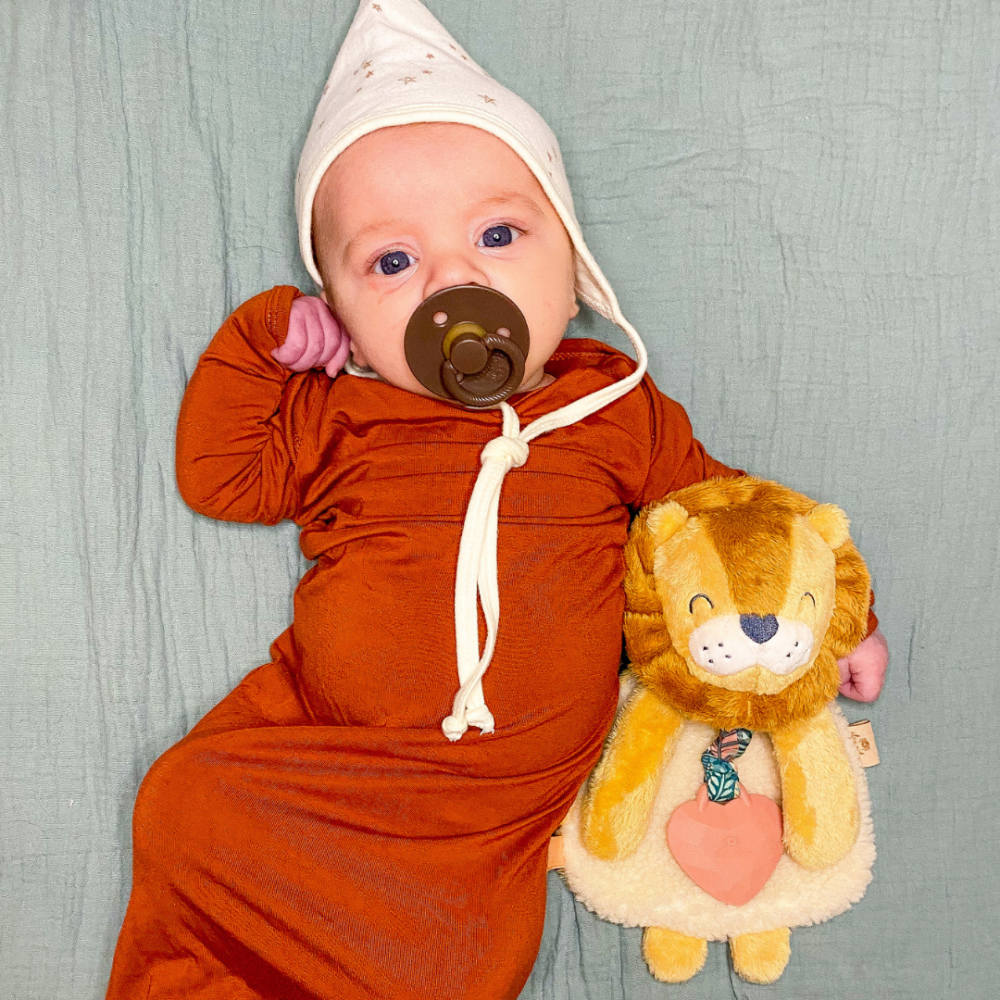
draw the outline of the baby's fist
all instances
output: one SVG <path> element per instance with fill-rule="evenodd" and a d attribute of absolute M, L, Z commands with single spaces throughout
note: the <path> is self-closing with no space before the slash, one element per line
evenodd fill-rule
<path fill-rule="evenodd" d="M 883 684 L 888 661 L 888 648 L 886 640 L 880 630 L 876 628 L 872 633 L 847 656 L 837 661 L 840 672 L 840 681 L 839 692 L 849 698 L 861 701 L 873 701 L 880 693 Z"/>
<path fill-rule="evenodd" d="M 349 338 L 322 298 L 311 296 L 300 296 L 292 302 L 287 336 L 283 344 L 270 353 L 277 362 L 294 371 L 304 371 L 316 367 L 323 368 L 332 379 L 343 366 L 349 351 Z"/>

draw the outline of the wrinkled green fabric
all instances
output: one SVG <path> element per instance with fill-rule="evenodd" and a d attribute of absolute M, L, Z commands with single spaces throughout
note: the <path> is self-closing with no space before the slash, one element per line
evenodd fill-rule
<path fill-rule="evenodd" d="M 985 2 L 732 0 L 430 0 L 431 9 L 488 70 L 539 108 L 559 135 L 586 239 L 648 346 L 657 383 L 687 407 L 698 435 L 716 457 L 845 507 L 874 577 L 878 610 L 893 656 L 885 692 L 875 706 L 846 706 L 849 718 L 872 718 L 883 764 L 868 772 L 879 855 L 866 899 L 833 922 L 793 932 L 791 964 L 776 987 L 752 987 L 732 975 L 724 947 L 712 944 L 705 971 L 684 987 L 655 983 L 641 961 L 640 932 L 598 922 L 551 876 L 545 940 L 524 1000 L 754 997 L 855 1000 L 993 996 L 999 923 L 998 769 L 969 762 L 992 755 L 998 697 L 1000 260 L 1000 10 Z M 214 329 L 238 302 L 280 281 L 309 286 L 295 247 L 293 172 L 315 102 L 355 6 L 338 0 L 14 0 L 0 6 L 0 997 L 16 1000 L 90 1000 L 102 997 L 129 888 L 131 806 L 144 770 L 255 664 L 290 618 L 292 589 L 303 569 L 291 524 L 276 529 L 210 522 L 184 507 L 173 480 L 173 428 L 184 384 Z M 575 332 L 617 338 L 604 324 L 583 316 Z"/>

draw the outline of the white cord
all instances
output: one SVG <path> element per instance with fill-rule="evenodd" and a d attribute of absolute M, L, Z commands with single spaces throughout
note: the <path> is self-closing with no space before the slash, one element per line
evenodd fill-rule
<path fill-rule="evenodd" d="M 488 442 L 480 454 L 481 466 L 466 513 L 460 544 L 455 589 L 456 654 L 460 687 L 454 698 L 452 713 L 442 722 L 442 730 L 449 740 L 456 741 L 474 724 L 484 734 L 494 731 L 494 719 L 485 702 L 481 682 L 495 649 L 500 615 L 497 568 L 498 507 L 502 483 L 509 470 L 524 465 L 529 455 L 528 443 L 539 435 L 576 422 L 629 392 L 643 377 L 647 364 L 647 353 L 636 332 L 616 308 L 614 319 L 628 336 L 636 350 L 639 366 L 630 376 L 539 418 L 522 430 L 516 413 L 508 403 L 500 403 L 503 419 L 502 435 Z M 477 604 L 482 607 L 487 631 L 485 647 L 479 654 Z"/>

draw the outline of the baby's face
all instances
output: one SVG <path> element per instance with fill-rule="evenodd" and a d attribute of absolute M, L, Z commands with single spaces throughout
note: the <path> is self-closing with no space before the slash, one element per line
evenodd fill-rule
<path fill-rule="evenodd" d="M 522 160 L 503 141 L 476 127 L 445 123 L 388 127 L 366 135 L 347 148 L 328 169 L 317 192 L 313 215 L 314 251 L 324 283 L 323 296 L 349 334 L 356 363 L 371 367 L 389 383 L 425 396 L 431 396 L 410 371 L 404 355 L 404 334 L 411 314 L 429 295 L 453 285 L 476 284 L 496 289 L 514 301 L 525 316 L 530 334 L 530 347 L 521 392 L 541 385 L 545 376 L 543 367 L 564 335 L 568 322 L 578 312 L 574 291 L 574 263 L 570 238 L 545 194 Z"/>

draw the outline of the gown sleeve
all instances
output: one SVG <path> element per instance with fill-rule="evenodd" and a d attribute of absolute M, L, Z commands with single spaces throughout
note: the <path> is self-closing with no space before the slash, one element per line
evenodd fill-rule
<path fill-rule="evenodd" d="M 746 473 L 741 470 L 731 468 L 711 457 L 701 443 L 694 438 L 689 418 L 681 405 L 660 392 L 647 375 L 640 384 L 648 399 L 650 418 L 651 452 L 648 474 L 634 508 L 662 499 L 669 493 L 710 478 L 742 476 Z"/>
<path fill-rule="evenodd" d="M 178 420 L 176 444 L 176 476 L 182 498 L 197 512 L 226 520 L 272 524 L 295 516 L 299 506 L 299 487 L 294 469 L 300 431 L 311 407 L 328 388 L 331 380 L 317 372 L 294 373 L 272 359 L 270 352 L 283 343 L 287 332 L 291 303 L 300 293 L 293 286 L 278 286 L 245 302 L 225 321 L 198 362 L 184 395 Z"/>

